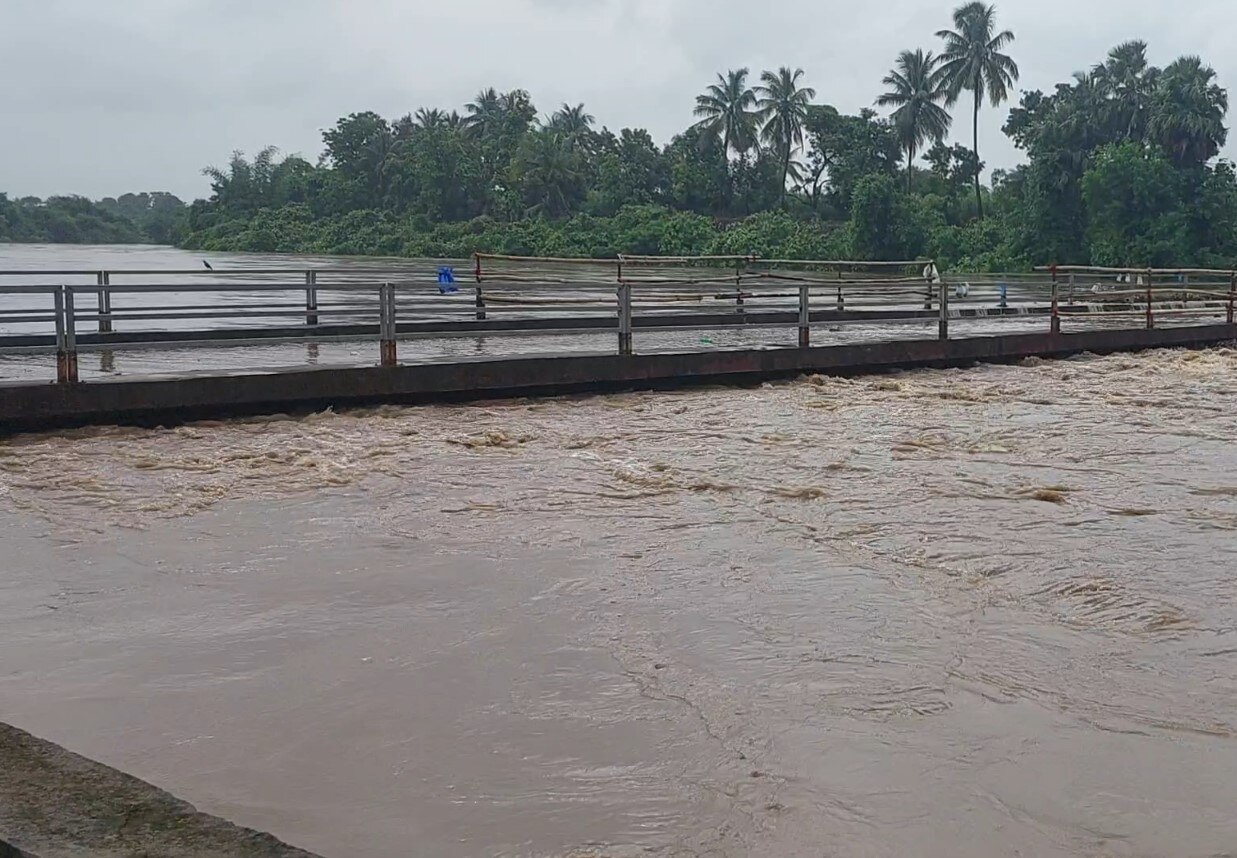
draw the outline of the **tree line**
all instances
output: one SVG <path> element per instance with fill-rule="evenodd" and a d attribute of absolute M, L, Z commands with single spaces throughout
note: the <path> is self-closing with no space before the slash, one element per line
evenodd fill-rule
<path fill-rule="evenodd" d="M 162 192 L 144 193 L 126 193 L 117 198 L 107 197 L 96 202 L 81 196 L 50 196 L 46 200 L 31 196 L 12 199 L 0 192 L 0 242 L 120 244 L 129 243 L 174 244 L 185 238 L 187 205 L 174 195 Z"/>
<path fill-rule="evenodd" d="M 460 257 L 475 250 L 536 255 L 610 256 L 619 252 L 680 254 L 751 253 L 792 257 L 889 259 L 932 256 L 954 269 L 1013 270 L 1056 261 L 1119 265 L 1233 266 L 1237 261 L 1237 182 L 1232 165 L 1216 158 L 1226 139 L 1227 93 L 1199 57 L 1183 57 L 1161 69 L 1149 64 L 1145 42 L 1127 42 L 1050 92 L 1024 91 L 1002 126 L 1025 160 L 1012 170 L 994 171 L 986 184 L 978 142 L 983 109 L 1008 102 L 1019 78 L 1012 31 L 1000 29 L 995 6 L 973 1 L 957 8 L 932 43 L 897 54 L 871 109 L 849 115 L 821 101 L 802 68 L 724 70 L 695 98 L 693 122 L 662 147 L 642 128 L 602 128 L 583 104 L 564 104 L 542 116 L 525 90 L 485 89 L 459 111 L 427 107 L 391 120 L 371 111 L 349 114 L 323 133 L 324 151 L 315 162 L 268 147 L 251 158 L 235 152 L 227 166 L 207 168 L 212 194 L 184 209 L 174 235 L 182 246 L 205 249 Z M 958 109 L 969 112 L 972 146 L 946 145 Z"/>

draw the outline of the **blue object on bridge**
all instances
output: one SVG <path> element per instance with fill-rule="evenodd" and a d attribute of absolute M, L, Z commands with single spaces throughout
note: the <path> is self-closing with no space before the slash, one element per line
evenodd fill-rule
<path fill-rule="evenodd" d="M 445 294 L 458 292 L 458 288 L 455 284 L 454 272 L 453 268 L 444 266 L 439 268 L 438 273 L 439 294 Z"/>
<path fill-rule="evenodd" d="M 1001 283 L 999 286 L 1000 302 L 999 306 L 1002 308 L 1007 308 L 1007 284 Z"/>

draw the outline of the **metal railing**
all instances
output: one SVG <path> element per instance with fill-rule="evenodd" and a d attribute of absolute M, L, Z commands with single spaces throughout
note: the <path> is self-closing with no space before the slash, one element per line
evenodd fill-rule
<path fill-rule="evenodd" d="M 0 332 L 12 325 L 35 329 L 29 334 L 0 334 L 0 353 L 55 351 L 58 383 L 77 383 L 79 350 L 267 344 L 378 339 L 378 364 L 391 367 L 399 363 L 398 342 L 409 339 L 511 334 L 552 335 L 614 331 L 619 354 L 634 354 L 637 337 L 667 332 L 775 328 L 795 330 L 800 349 L 813 345 L 814 329 L 876 324 L 890 337 L 888 326 L 935 324 L 939 339 L 949 339 L 952 324 L 1004 317 L 1047 317 L 1050 332 L 1060 333 L 1063 320 L 1137 317 L 1150 329 L 1160 317 L 1223 316 L 1233 325 L 1237 274 L 1220 271 L 1051 267 L 1030 274 L 941 276 L 932 260 L 875 263 L 819 260 L 771 260 L 750 256 L 712 257 L 657 257 L 626 255 L 607 261 L 478 255 L 468 264 L 295 269 L 75 271 L 0 272 L 0 298 L 16 296 L 16 306 L 0 306 Z M 56 284 L 17 282 L 36 278 L 65 280 Z"/>
<path fill-rule="evenodd" d="M 1187 316 L 1216 315 L 1216 307 L 1223 307 L 1226 324 L 1233 325 L 1237 308 L 1237 271 L 1212 269 L 1115 268 L 1088 266 L 1054 266 L 1035 269 L 1051 276 L 1051 328 L 1054 333 L 1061 332 L 1061 320 L 1085 315 L 1074 309 L 1077 302 L 1086 302 L 1085 318 L 1139 316 L 1148 330 L 1155 329 L 1157 318 Z M 1066 306 L 1061 305 L 1064 288 Z"/>

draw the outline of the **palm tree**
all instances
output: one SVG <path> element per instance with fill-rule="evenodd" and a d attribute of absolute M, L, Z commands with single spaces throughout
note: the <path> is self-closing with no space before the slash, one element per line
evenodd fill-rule
<path fill-rule="evenodd" d="M 370 162 L 370 170 L 376 195 L 376 200 L 381 201 L 386 191 L 387 166 L 394 153 L 395 138 L 390 131 L 382 131 L 371 138 L 365 145 L 366 153 Z"/>
<path fill-rule="evenodd" d="M 515 89 L 501 95 L 500 100 L 501 110 L 504 116 L 506 126 L 510 129 L 519 133 L 526 131 L 536 118 L 536 110 L 527 91 L 522 89 Z"/>
<path fill-rule="evenodd" d="M 939 144 L 948 132 L 953 117 L 939 104 L 948 98 L 948 85 L 933 53 L 919 50 L 913 52 L 908 50 L 899 55 L 895 69 L 881 81 L 892 89 L 879 97 L 877 103 L 881 106 L 897 106 L 891 117 L 907 156 L 907 190 L 911 191 L 914 155 L 928 140 Z"/>
<path fill-rule="evenodd" d="M 525 138 L 512 168 L 523 185 L 526 199 L 529 203 L 528 214 L 555 217 L 566 215 L 583 195 L 583 179 L 578 155 L 563 134 L 549 129 L 531 133 Z"/>
<path fill-rule="evenodd" d="M 416 127 L 426 130 L 445 128 L 448 121 L 448 116 L 446 112 L 437 108 L 420 108 L 416 112 L 413 118 L 413 122 Z"/>
<path fill-rule="evenodd" d="M 952 106 L 964 90 L 974 95 L 974 134 L 973 145 L 977 166 L 981 166 L 978 151 L 978 117 L 986 92 L 989 102 L 997 107 L 1008 98 L 1010 89 L 1019 76 L 1017 64 L 1001 50 L 1014 41 L 1014 34 L 1009 29 L 994 34 L 996 7 L 981 2 L 971 2 L 956 9 L 953 15 L 955 29 L 938 31 L 937 36 L 945 40 L 945 48 L 940 57 L 941 70 L 950 87 L 946 106 Z M 980 176 L 977 168 L 974 179 L 979 216 L 983 217 Z"/>
<path fill-rule="evenodd" d="M 1217 154 L 1228 138 L 1223 119 L 1228 109 L 1227 92 L 1215 82 L 1216 72 L 1195 56 L 1186 56 L 1175 61 L 1161 72 L 1148 120 L 1148 132 L 1164 146 L 1179 164 L 1202 164 Z"/>
<path fill-rule="evenodd" d="M 1097 90 L 1106 103 L 1106 117 L 1111 130 L 1118 139 L 1136 141 L 1144 138 L 1148 112 L 1158 77 L 1158 71 L 1149 66 L 1146 56 L 1147 44 L 1142 41 L 1130 41 L 1113 48 L 1104 63 L 1095 66 L 1087 79 Z"/>
<path fill-rule="evenodd" d="M 717 82 L 709 86 L 703 94 L 697 96 L 694 115 L 701 118 L 694 126 L 709 134 L 715 134 L 721 137 L 728 158 L 731 148 L 741 154 L 749 150 L 755 141 L 755 117 L 756 95 L 747 84 L 748 68 L 742 68 L 717 75 Z"/>
<path fill-rule="evenodd" d="M 763 71 L 760 85 L 756 87 L 758 115 L 762 122 L 761 139 L 780 157 L 782 178 L 781 195 L 784 204 L 786 193 L 786 181 L 791 171 L 791 161 L 794 151 L 803 145 L 803 127 L 807 117 L 808 106 L 816 94 L 814 88 L 800 87 L 799 82 L 804 73 L 802 69 L 793 70 L 783 66 L 778 72 Z"/>
<path fill-rule="evenodd" d="M 583 103 L 573 106 L 564 103 L 559 109 L 553 113 L 546 124 L 546 127 L 560 132 L 571 138 L 576 138 L 590 130 L 595 122 L 595 117 L 586 111 Z"/>
<path fill-rule="evenodd" d="M 502 124 L 504 113 L 503 98 L 495 88 L 491 87 L 478 93 L 474 101 L 467 104 L 465 108 L 468 114 L 465 120 L 465 127 L 473 135 L 479 137 L 489 137 L 497 133 Z"/>

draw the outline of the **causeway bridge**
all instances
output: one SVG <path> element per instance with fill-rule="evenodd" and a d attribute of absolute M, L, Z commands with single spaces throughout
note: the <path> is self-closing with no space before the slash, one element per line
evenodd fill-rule
<path fill-rule="evenodd" d="M 199 418 L 393 402 L 410 403 L 707 383 L 735 383 L 807 373 L 855 374 L 905 368 L 1164 347 L 1200 347 L 1237 339 L 1237 278 L 1232 271 L 1055 266 L 1029 273 L 968 275 L 940 272 L 932 260 L 881 262 L 764 259 L 753 256 L 701 257 L 621 256 L 611 261 L 478 255 L 469 260 L 388 262 L 346 266 L 101 270 L 0 270 L 0 433 L 106 422 L 167 423 Z M 140 371 L 116 370 L 128 360 Z"/>

